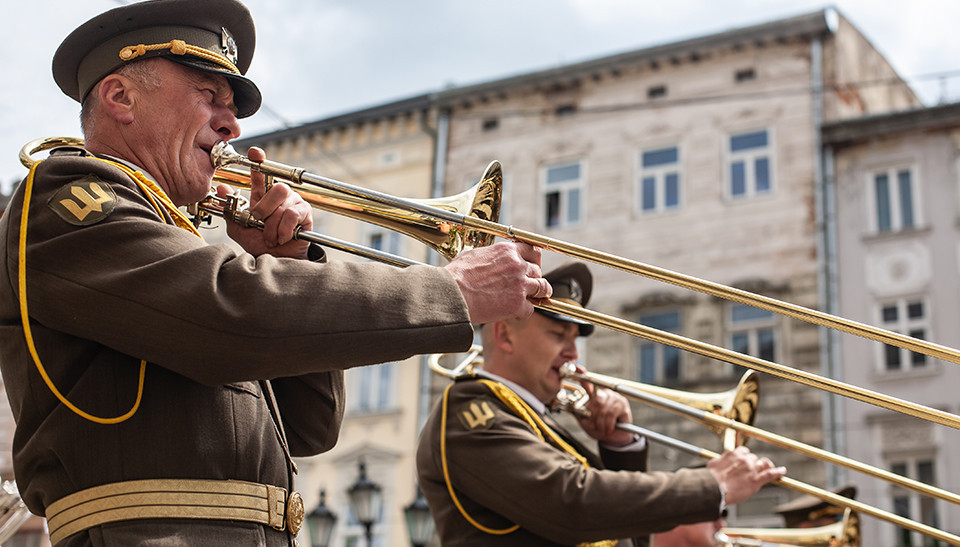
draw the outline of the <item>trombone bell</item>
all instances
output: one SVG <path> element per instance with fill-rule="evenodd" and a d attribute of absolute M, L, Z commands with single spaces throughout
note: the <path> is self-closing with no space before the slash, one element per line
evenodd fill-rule
<path fill-rule="evenodd" d="M 212 181 L 243 189 L 250 189 L 250 170 L 260 171 L 282 179 L 313 207 L 380 226 L 414 238 L 430 247 L 448 259 L 454 259 L 462 250 L 490 245 L 496 236 L 486 232 L 391 204 L 387 196 L 381 201 L 353 194 L 343 189 L 335 190 L 324 187 L 323 183 L 331 183 L 339 188 L 350 185 L 313 175 L 271 161 L 253 162 L 237 153 L 227 143 L 219 143 L 211 153 L 217 168 Z M 408 200 L 424 208 L 432 208 L 457 215 L 495 223 L 499 220 L 503 181 L 502 168 L 499 162 L 492 161 L 476 184 L 462 193 L 440 198 Z"/>
<path fill-rule="evenodd" d="M 710 412 L 731 420 L 748 425 L 753 425 L 758 410 L 760 391 L 758 376 L 756 372 L 748 370 L 742 376 L 737 386 L 726 391 L 713 393 L 698 393 L 666 388 L 591 372 L 585 380 L 590 381 L 590 377 L 611 384 L 616 384 L 671 400 L 702 411 Z M 700 422 L 722 438 L 724 449 L 729 450 L 746 443 L 746 437 L 729 428 L 701 421 Z M 560 375 L 564 374 L 563 368 Z"/>
<path fill-rule="evenodd" d="M 758 545 L 758 543 L 749 543 L 739 540 L 754 540 L 766 545 L 770 544 L 803 547 L 860 547 L 860 524 L 858 514 L 847 507 L 841 521 L 823 526 L 807 528 L 765 529 L 737 528 L 724 528 L 718 533 L 719 545 L 726 547 L 734 547 L 742 545 Z"/>

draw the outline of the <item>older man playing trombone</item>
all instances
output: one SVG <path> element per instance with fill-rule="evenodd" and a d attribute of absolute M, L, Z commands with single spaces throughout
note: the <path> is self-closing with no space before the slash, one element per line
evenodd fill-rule
<path fill-rule="evenodd" d="M 114 545 L 292 546 L 303 518 L 302 502 L 293 488 L 294 457 L 320 453 L 335 445 L 342 416 L 343 368 L 402 359 L 413 354 L 466 349 L 472 340 L 471 323 L 527 316 L 534 310 L 528 298 L 550 296 L 550 286 L 540 275 L 538 248 L 506 242 L 460 255 L 445 268 L 418 266 L 403 270 L 380 264 L 325 263 L 323 250 L 293 237 L 313 224 L 309 206 L 283 183 L 266 190 L 262 176 L 252 175 L 251 212 L 264 229 L 230 227 L 229 233 L 247 252 L 205 243 L 179 208 L 207 196 L 214 172 L 210 149 L 241 134 L 238 119 L 254 114 L 262 101 L 256 85 L 244 76 L 254 54 L 254 26 L 249 11 L 237 0 L 154 0 L 115 8 L 81 25 L 64 40 L 53 60 L 54 79 L 67 95 L 82 103 L 81 122 L 87 146 L 54 149 L 48 159 L 36 162 L 13 196 L 0 226 L 5 261 L 0 273 L 0 367 L 17 426 L 13 443 L 14 475 L 30 511 L 46 517 L 55 546 Z M 251 150 L 252 160 L 263 161 L 263 152 Z"/>
<path fill-rule="evenodd" d="M 647 535 L 683 524 L 717 519 L 725 506 L 746 500 L 766 483 L 783 477 L 785 470 L 741 447 L 710 462 L 705 468 L 680 470 L 674 473 L 646 472 L 646 440 L 616 426 L 618 422 L 631 422 L 630 406 L 620 394 L 587 386 L 590 416 L 579 420 L 585 432 L 598 441 L 599 455 L 581 444 L 550 417 L 546 407 L 561 390 L 560 366 L 578 359 L 576 339 L 591 332 L 594 326 L 538 308 L 529 318 L 489 322 L 482 327 L 484 369 L 475 376 L 462 378 L 449 386 L 427 420 L 418 445 L 417 464 L 420 485 L 430 507 L 443 545 L 566 545 L 624 539 L 617 545 L 647 545 Z M 581 307 L 587 303 L 592 289 L 592 276 L 584 264 L 574 261 L 544 275 L 554 289 L 553 297 Z"/>

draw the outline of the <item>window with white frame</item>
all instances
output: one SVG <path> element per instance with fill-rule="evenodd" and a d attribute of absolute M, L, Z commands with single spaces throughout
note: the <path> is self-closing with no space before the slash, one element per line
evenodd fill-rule
<path fill-rule="evenodd" d="M 352 384 L 351 395 L 348 399 L 350 408 L 354 412 L 364 413 L 382 411 L 392 408 L 394 404 L 393 389 L 396 363 L 384 363 L 378 365 L 359 367 L 349 370 L 349 376 Z"/>
<path fill-rule="evenodd" d="M 543 169 L 545 214 L 545 226 L 549 228 L 570 226 L 578 224 L 583 220 L 583 198 L 585 182 L 583 178 L 583 166 L 581 161 L 547 166 Z"/>
<path fill-rule="evenodd" d="M 670 147 L 643 151 L 640 155 L 640 171 L 638 179 L 637 193 L 638 199 L 637 206 L 640 214 L 648 214 L 675 209 L 680 205 L 680 178 L 679 147 Z"/>
<path fill-rule="evenodd" d="M 871 193 L 873 197 L 875 229 L 879 233 L 894 232 L 913 228 L 917 225 L 916 194 L 913 172 L 910 168 L 894 168 L 886 170 L 874 172 L 872 176 Z"/>
<path fill-rule="evenodd" d="M 770 311 L 739 303 L 732 303 L 727 306 L 727 325 L 729 349 L 742 354 L 748 355 L 769 361 L 776 362 L 777 341 L 776 336 L 776 315 Z M 733 366 L 733 373 L 739 375 L 745 372 L 745 368 L 738 366 Z"/>
<path fill-rule="evenodd" d="M 729 196 L 734 199 L 753 197 L 770 193 L 773 187 L 770 136 L 767 130 L 756 131 L 731 135 L 729 141 Z"/>
<path fill-rule="evenodd" d="M 929 327 L 929 313 L 924 298 L 910 298 L 882 303 L 879 310 L 882 325 L 885 329 L 920 339 L 926 339 L 927 331 Z M 884 345 L 882 362 L 885 371 L 891 372 L 926 367 L 929 359 L 927 355 L 890 345 Z"/>
<path fill-rule="evenodd" d="M 934 528 L 940 529 L 936 500 L 928 496 L 924 496 L 893 484 L 890 488 L 893 512 L 899 516 L 920 522 Z M 910 478 L 931 486 L 936 486 L 935 461 L 927 456 L 916 458 L 903 458 L 889 462 L 889 468 L 892 473 Z M 936 540 L 904 528 L 896 528 L 897 537 L 896 546 L 901 547 L 924 547 L 940 545 Z"/>
<path fill-rule="evenodd" d="M 681 350 L 672 346 L 644 340 L 638 339 L 636 347 L 636 377 L 643 383 L 659 385 L 679 382 L 681 373 Z M 638 314 L 638 323 L 662 331 L 679 334 L 681 329 L 681 313 L 677 310 L 664 310 L 666 311 L 646 312 Z"/>

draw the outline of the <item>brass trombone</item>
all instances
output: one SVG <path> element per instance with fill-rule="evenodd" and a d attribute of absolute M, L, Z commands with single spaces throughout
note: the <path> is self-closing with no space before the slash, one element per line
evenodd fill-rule
<path fill-rule="evenodd" d="M 686 404 L 682 397 L 671 397 L 668 393 L 658 392 L 645 384 L 590 372 L 578 372 L 572 363 L 565 363 L 560 370 L 561 377 L 581 381 L 585 381 L 617 392 L 627 397 L 705 424 L 715 431 L 731 430 L 750 437 L 824 461 L 858 471 L 917 492 L 949 502 L 960 505 L 960 495 L 848 458 L 830 452 L 756 427 L 749 423 L 740 422 L 731 417 Z"/>
<path fill-rule="evenodd" d="M 838 522 L 822 526 L 807 528 L 772 528 L 758 529 L 725 527 L 716 534 L 716 538 L 720 547 L 739 547 L 756 546 L 773 543 L 798 547 L 859 547 L 861 543 L 859 516 L 852 510 L 848 508 L 844 512 L 843 518 Z"/>
<path fill-rule="evenodd" d="M 255 162 L 236 152 L 229 144 L 220 142 L 210 152 L 215 167 L 222 170 L 238 166 L 286 181 L 308 201 L 333 212 L 348 214 L 335 203 L 319 203 L 307 196 L 334 192 L 338 199 L 342 196 L 353 200 L 348 208 L 351 217 L 380 224 L 382 216 L 404 217 L 399 211 L 409 213 L 415 221 L 404 220 L 395 228 L 402 233 L 413 235 L 447 257 L 455 256 L 465 247 L 486 245 L 494 236 L 516 240 L 573 257 L 673 284 L 710 295 L 753 306 L 960 364 L 960 351 L 944 346 L 700 279 L 497 223 L 500 203 L 493 207 L 493 194 L 481 200 L 484 206 L 463 212 L 430 206 L 418 201 L 399 198 L 309 173 L 302 169 L 271 161 Z M 960 416 L 868 390 L 794 368 L 763 360 L 557 301 L 548 300 L 536 305 L 541 308 L 584 320 L 594 324 L 763 372 L 884 408 L 960 429 Z M 446 236 L 439 245 L 410 232 L 431 228 Z M 503 181 L 499 162 L 492 162 L 486 172 L 493 178 Z M 384 207 L 390 207 L 390 215 L 381 214 Z M 405 222 L 410 222 L 416 230 L 409 229 Z"/>
<path fill-rule="evenodd" d="M 685 275 L 497 223 L 502 175 L 500 164 L 494 160 L 478 185 L 457 197 L 420 201 L 400 198 L 306 172 L 302 169 L 271 161 L 255 162 L 238 153 L 228 143 L 220 142 L 211 151 L 211 160 L 218 171 L 217 181 L 241 187 L 249 187 L 250 173 L 244 170 L 262 172 L 265 176 L 285 181 L 307 201 L 319 208 L 387 227 L 419 239 L 446 257 L 454 257 L 463 249 L 487 245 L 495 237 L 509 238 L 590 262 L 604 265 L 707 294 L 760 308 L 960 364 L 960 350 L 955 349 Z M 960 429 L 960 416 L 797 369 L 669 333 L 558 301 L 546 299 L 538 302 L 536 306 L 618 331 L 773 375 L 890 410 Z M 68 143 L 72 146 L 82 145 L 82 140 L 57 138 L 32 141 L 21 150 L 20 159 L 28 167 L 33 164 L 32 154 Z M 380 260 L 383 253 L 355 245 L 347 245 L 353 248 L 334 247 Z M 323 235 L 301 233 L 303 238 L 323 244 Z M 395 265 L 408 265 L 416 263 L 399 257 Z"/>
<path fill-rule="evenodd" d="M 632 387 L 707 413 L 718 415 L 735 422 L 750 425 L 754 423 L 759 403 L 760 389 L 758 375 L 752 370 L 744 373 L 736 386 L 726 391 L 713 393 L 694 393 L 635 382 Z M 428 364 L 432 371 L 448 378 L 455 379 L 463 375 L 472 375 L 482 364 L 482 347 L 474 344 L 466 353 L 465 357 L 450 370 L 439 363 L 443 355 L 435 354 L 428 357 Z M 585 405 L 589 398 L 579 382 L 565 380 L 562 388 L 551 405 L 556 410 L 564 410 L 576 415 L 586 414 Z M 720 437 L 724 450 L 731 450 L 737 446 L 744 444 L 748 437 L 737 434 L 737 430 L 724 426 L 720 426 L 705 420 L 697 420 Z"/>
<path fill-rule="evenodd" d="M 960 536 L 927 525 L 834 493 L 785 476 L 771 483 L 819 498 L 829 503 L 875 517 L 893 524 L 946 542 L 952 545 L 960 546 Z M 708 460 L 718 458 L 720 454 L 653 431 L 633 424 L 620 423 L 617 427 L 644 436 L 649 440 Z M 672 404 L 680 404 L 652 394 L 647 394 L 650 399 L 661 399 L 665 406 Z M 901 480 L 905 477 L 896 476 Z"/>
<path fill-rule="evenodd" d="M 738 394 L 735 389 L 715 394 L 691 394 L 635 382 L 630 382 L 592 373 L 576 373 L 573 363 L 567 363 L 561 369 L 561 376 L 569 380 L 586 381 L 618 392 L 628 397 L 693 418 L 716 431 L 729 428 L 786 448 L 791 448 L 841 464 L 846 463 L 863 472 L 920 492 L 956 503 L 960 498 L 956 495 L 919 482 L 799 443 L 739 422 L 714 410 L 735 406 L 721 399 L 737 400 Z M 947 542 L 953 545 L 960 545 L 960 536 L 955 535 L 788 477 L 784 477 L 771 483 L 819 498 L 829 503 L 878 518 L 894 524 Z M 618 428 L 644 436 L 649 440 L 707 460 L 717 458 L 720 454 L 633 424 L 617 423 Z M 482 362 L 482 348 L 474 345 L 455 367 L 447 368 L 440 364 L 441 355 L 435 353 L 427 359 L 432 371 L 451 379 L 474 374 Z M 584 416 L 586 395 L 582 388 L 566 383 L 551 408 Z"/>

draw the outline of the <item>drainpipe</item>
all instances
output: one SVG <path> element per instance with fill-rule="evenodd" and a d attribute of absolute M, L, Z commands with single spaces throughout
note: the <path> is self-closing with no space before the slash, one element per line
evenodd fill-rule
<path fill-rule="evenodd" d="M 446 160 L 449 129 L 449 112 L 444 109 L 439 109 L 438 114 L 436 131 L 430 133 L 434 138 L 434 161 L 432 170 L 431 197 L 443 197 L 443 182 L 445 178 Z M 425 355 L 421 357 L 421 377 L 419 396 L 418 426 L 416 431 L 420 432 L 429 414 L 431 401 L 431 386 L 432 372 L 429 366 L 429 356 Z M 439 254 L 430 250 L 428 257 L 428 263 L 432 265 L 438 265 Z"/>
<path fill-rule="evenodd" d="M 814 179 L 817 226 L 818 230 L 817 252 L 818 270 L 818 294 L 820 310 L 833 315 L 839 315 L 836 240 L 835 190 L 833 149 L 822 145 L 823 101 L 822 37 L 815 37 L 811 44 L 811 64 L 813 95 Z M 841 428 L 843 422 L 843 407 L 839 395 L 824 392 L 822 402 L 822 426 L 824 433 L 824 450 L 839 454 L 845 453 L 845 440 Z M 841 381 L 843 376 L 838 331 L 824 327 L 819 327 L 820 351 L 820 372 L 823 376 Z M 844 482 L 846 473 L 840 466 L 825 465 L 829 487 L 836 487 Z"/>

